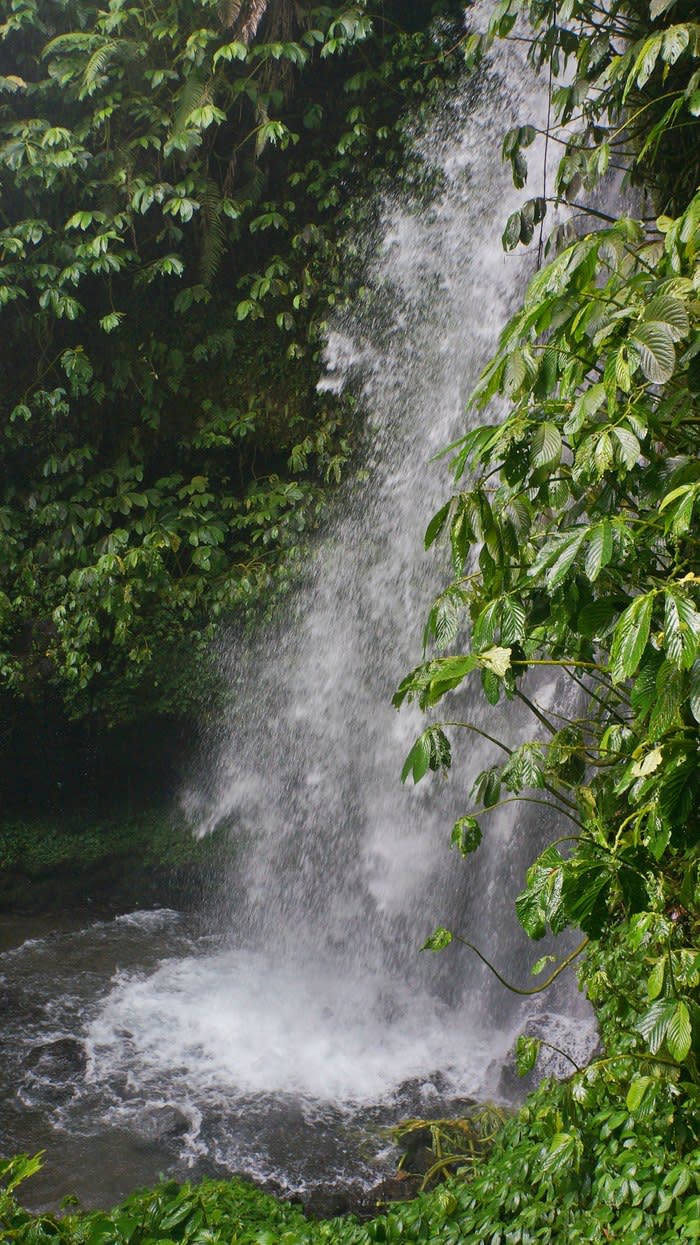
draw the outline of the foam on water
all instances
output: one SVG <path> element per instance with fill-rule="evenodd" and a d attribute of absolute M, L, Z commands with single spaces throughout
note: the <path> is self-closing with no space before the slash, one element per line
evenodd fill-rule
<path fill-rule="evenodd" d="M 290 1094 L 328 1104 L 368 1104 L 390 1098 L 406 1080 L 428 1076 L 439 1069 L 450 1075 L 450 1064 L 464 1036 L 463 1017 L 438 1002 L 427 1010 L 423 999 L 413 996 L 410 981 L 388 983 L 385 975 L 358 980 L 334 978 L 323 963 L 271 965 L 260 952 L 226 950 L 212 956 L 167 960 L 150 976 L 118 975 L 106 1004 L 89 1028 L 89 1080 L 113 1080 L 137 1070 L 139 1090 L 162 1089 L 165 1071 L 169 1085 L 191 1095 Z M 454 1092 L 473 1091 L 497 1052 L 492 1034 L 472 1030 L 469 1082 L 464 1082 L 464 1068 L 455 1069 Z M 365 1007 L 358 1011 L 356 999 L 361 995 Z"/>

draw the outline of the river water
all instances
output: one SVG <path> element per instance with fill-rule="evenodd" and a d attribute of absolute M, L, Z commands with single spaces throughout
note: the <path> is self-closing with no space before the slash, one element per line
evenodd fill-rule
<path fill-rule="evenodd" d="M 546 1036 L 579 1060 L 595 1041 L 589 1009 L 569 979 L 545 996 L 515 1001 L 468 952 L 453 946 L 439 956 L 418 950 L 431 930 L 444 923 L 478 944 L 509 978 L 527 986 L 529 965 L 547 947 L 530 945 L 514 918 L 513 903 L 526 866 L 558 826 L 555 813 L 490 813 L 480 851 L 465 864 L 448 849 L 451 823 L 471 808 L 468 792 L 476 773 L 499 758 L 488 743 L 459 742 L 451 780 L 427 779 L 416 789 L 399 784 L 402 762 L 421 723 L 419 714 L 391 709 L 391 693 L 421 655 L 421 623 L 445 573 L 438 557 L 421 552 L 425 525 L 450 488 L 447 467 L 432 456 L 462 430 L 465 399 L 532 269 L 533 256 L 504 257 L 499 240 L 502 223 L 522 198 L 498 160 L 501 135 L 511 124 L 544 116 L 542 91 L 510 50 L 479 86 L 450 99 L 415 146 L 439 173 L 439 191 L 419 204 L 387 191 L 361 300 L 330 331 L 324 387 L 353 389 L 372 432 L 363 481 L 356 477 L 345 490 L 288 609 L 251 643 L 222 635 L 217 658 L 233 704 L 226 730 L 204 738 L 182 798 L 198 834 L 225 823 L 238 841 L 234 867 L 223 864 L 205 911 L 186 914 L 166 909 L 71 919 L 26 930 L 8 923 L 0 965 L 3 1004 L 1 1150 L 46 1148 L 45 1170 L 28 1195 L 38 1206 L 75 1192 L 87 1205 L 104 1204 L 164 1173 L 180 1177 L 239 1172 L 311 1199 L 319 1188 L 373 1189 L 396 1161 L 386 1127 L 407 1115 L 443 1115 L 472 1098 L 511 1102 L 518 1094 L 512 1069 L 512 1044 L 521 1030 Z M 450 708 L 512 745 L 533 733 L 530 720 L 460 691 Z M 530 689 L 544 707 L 563 694 L 553 682 Z"/>

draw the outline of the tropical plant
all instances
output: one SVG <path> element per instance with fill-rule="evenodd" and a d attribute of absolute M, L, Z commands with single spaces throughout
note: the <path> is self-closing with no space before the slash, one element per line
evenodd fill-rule
<path fill-rule="evenodd" d="M 691 21 L 668 25 L 668 5 L 652 3 L 651 20 L 635 5 L 613 5 L 603 30 L 589 5 L 498 4 L 487 35 L 466 37 L 467 55 L 479 58 L 498 35 L 508 37 L 521 6 L 535 26 L 530 56 L 551 68 L 552 139 L 577 111 L 580 127 L 566 130 L 554 199 L 593 189 L 622 142 L 628 176 L 649 180 L 662 212 L 647 219 L 615 218 L 588 204 L 575 204 L 597 231 L 582 234 L 576 215 L 549 238 L 550 261 L 537 272 L 471 397 L 471 410 L 480 411 L 495 399 L 508 407 L 504 419 L 473 427 L 451 450 L 458 489 L 427 526 L 426 546 L 446 536 L 451 548 L 453 578 L 431 608 L 425 638 L 437 651 L 401 682 L 394 704 L 415 698 L 427 711 L 477 676 L 490 703 L 516 698 L 534 715 L 537 737 L 512 748 L 494 738 L 495 764 L 473 781 L 474 804 L 453 828 L 452 843 L 465 858 L 479 846 L 484 814 L 516 798 L 545 803 L 560 814 L 562 833 L 532 864 L 515 908 L 525 929 L 535 939 L 576 925 L 585 933 L 588 961 L 583 973 L 590 996 L 603 1004 L 611 987 L 613 959 L 622 955 L 635 988 L 616 991 L 606 1036 L 625 1057 L 612 1062 L 631 1113 L 648 1110 L 647 1095 L 664 1094 L 677 1105 L 697 1102 L 700 1040 L 698 920 L 698 833 L 700 686 L 700 542 L 697 523 L 700 329 L 700 163 L 698 159 L 700 48 L 698 27 Z M 478 729 L 450 710 L 449 723 L 431 722 L 407 757 L 403 779 L 450 767 L 453 733 Z M 577 694 L 577 709 L 561 714 L 538 703 L 536 670 L 553 667 Z M 530 242 L 547 209 L 547 194 L 527 203 L 505 226 L 504 245 Z M 524 125 L 506 135 L 503 153 L 520 185 L 527 175 L 523 150 L 536 136 Z M 519 1046 L 521 1071 L 533 1064 L 539 1046 L 531 1038 Z M 425 945 L 437 951 L 452 942 L 453 932 L 440 928 Z M 572 81 L 558 89 L 552 80 L 574 58 Z M 696 136 L 690 159 L 687 135 Z"/>

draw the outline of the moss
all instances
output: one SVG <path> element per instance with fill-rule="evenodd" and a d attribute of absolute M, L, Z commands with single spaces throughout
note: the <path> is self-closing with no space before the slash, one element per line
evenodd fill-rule
<path fill-rule="evenodd" d="M 232 849 L 224 831 L 197 840 L 181 813 L 161 807 L 103 815 L 73 812 L 65 816 L 13 817 L 0 820 L 0 907 L 7 911 L 32 912 L 92 901 L 189 904 L 201 894 L 213 870 Z"/>

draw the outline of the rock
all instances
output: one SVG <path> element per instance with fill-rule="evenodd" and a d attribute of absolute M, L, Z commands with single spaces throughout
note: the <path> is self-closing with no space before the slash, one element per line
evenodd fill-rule
<path fill-rule="evenodd" d="M 139 1131 L 141 1139 L 150 1143 L 167 1142 L 184 1136 L 190 1128 L 191 1122 L 182 1110 L 168 1104 L 153 1108 L 139 1120 Z"/>
<path fill-rule="evenodd" d="M 74 1078 L 83 1074 L 87 1063 L 86 1053 L 82 1042 L 73 1038 L 61 1038 L 34 1046 L 25 1057 L 25 1067 L 39 1077 L 63 1082 Z"/>

